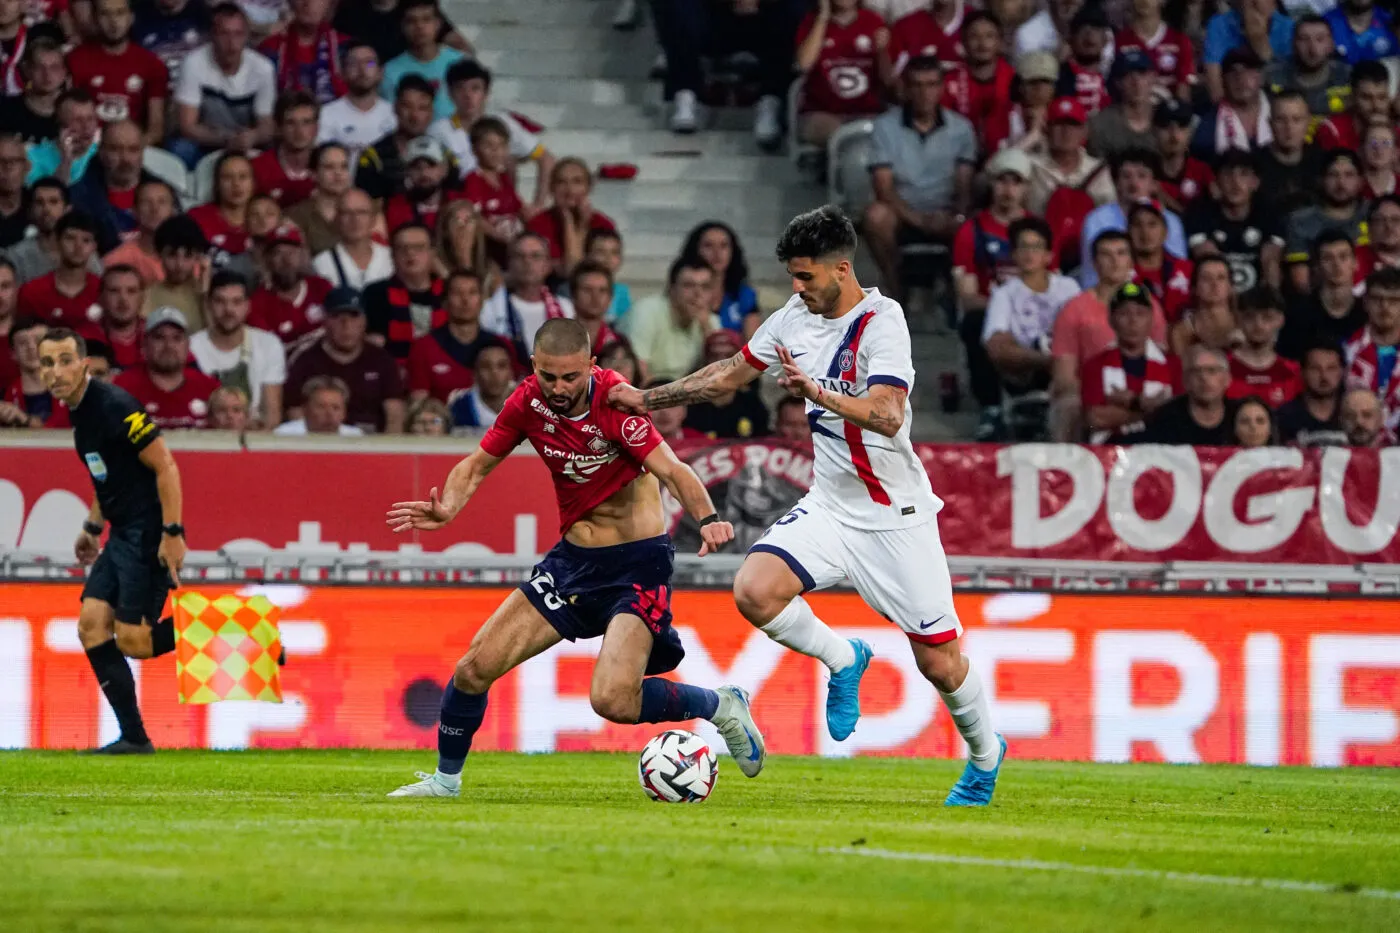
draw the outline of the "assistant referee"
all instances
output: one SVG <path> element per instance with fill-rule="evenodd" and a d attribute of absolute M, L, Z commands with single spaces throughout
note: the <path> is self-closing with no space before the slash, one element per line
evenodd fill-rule
<path fill-rule="evenodd" d="M 97 754 L 148 754 L 154 751 L 139 710 L 134 679 L 125 658 L 151 658 L 174 650 L 174 620 L 161 618 L 168 594 L 177 585 L 186 550 L 181 522 L 182 496 L 180 473 L 159 429 L 137 400 L 124 390 L 90 377 L 84 338 L 68 328 L 49 329 L 38 343 L 42 378 L 51 395 L 69 407 L 77 452 L 94 483 L 95 498 L 74 549 L 80 563 L 93 565 L 80 599 L 79 637 L 101 688 L 113 709 L 121 729 L 121 738 L 93 751 Z M 100 545 L 105 519 L 112 526 L 105 549 Z"/>

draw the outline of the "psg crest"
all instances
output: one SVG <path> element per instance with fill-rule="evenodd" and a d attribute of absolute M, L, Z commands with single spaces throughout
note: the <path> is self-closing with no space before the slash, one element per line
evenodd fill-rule
<path fill-rule="evenodd" d="M 848 348 L 841 350 L 838 360 L 838 366 L 843 371 L 850 370 L 854 364 L 854 353 Z"/>

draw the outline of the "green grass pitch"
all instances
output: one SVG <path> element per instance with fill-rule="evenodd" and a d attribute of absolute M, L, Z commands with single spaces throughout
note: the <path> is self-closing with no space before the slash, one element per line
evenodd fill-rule
<path fill-rule="evenodd" d="M 458 800 L 388 800 L 383 796 L 433 760 L 428 753 L 350 752 L 161 753 L 151 758 L 101 760 L 60 753 L 0 753 L 0 928 L 10 933 L 37 931 L 328 931 L 543 930 L 904 931 L 1297 930 L 1400 931 L 1400 772 L 1215 767 L 1070 765 L 1007 760 L 994 806 L 982 811 L 945 811 L 940 802 L 962 765 L 947 761 L 772 759 L 761 777 L 748 781 L 726 760 L 712 799 L 700 805 L 662 805 L 644 799 L 631 755 L 473 755 Z"/>

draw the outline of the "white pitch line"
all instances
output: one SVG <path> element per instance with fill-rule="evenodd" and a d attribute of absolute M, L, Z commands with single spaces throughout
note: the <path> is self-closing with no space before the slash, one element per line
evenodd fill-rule
<path fill-rule="evenodd" d="M 1367 887 L 1350 890 L 1336 884 L 1273 878 L 1256 878 L 1146 869 L 1139 869 L 1026 859 L 1002 859 L 932 853 L 906 852 L 864 847 L 833 847 L 819 850 L 824 854 L 857 856 L 889 860 L 962 865 L 1019 870 L 1072 873 L 1104 877 L 1127 877 L 1163 881 L 1247 888 L 1259 888 L 1295 892 L 1354 895 L 1387 900 L 1400 900 L 1400 890 Z"/>

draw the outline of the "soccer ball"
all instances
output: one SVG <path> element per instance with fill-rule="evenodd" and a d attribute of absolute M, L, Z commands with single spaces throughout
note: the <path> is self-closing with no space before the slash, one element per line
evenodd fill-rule
<path fill-rule="evenodd" d="M 717 777 L 717 763 L 713 752 L 697 734 L 683 730 L 669 730 L 652 738 L 642 750 L 639 761 L 639 779 L 645 793 L 654 801 L 692 803 L 704 801 L 713 790 Z"/>

